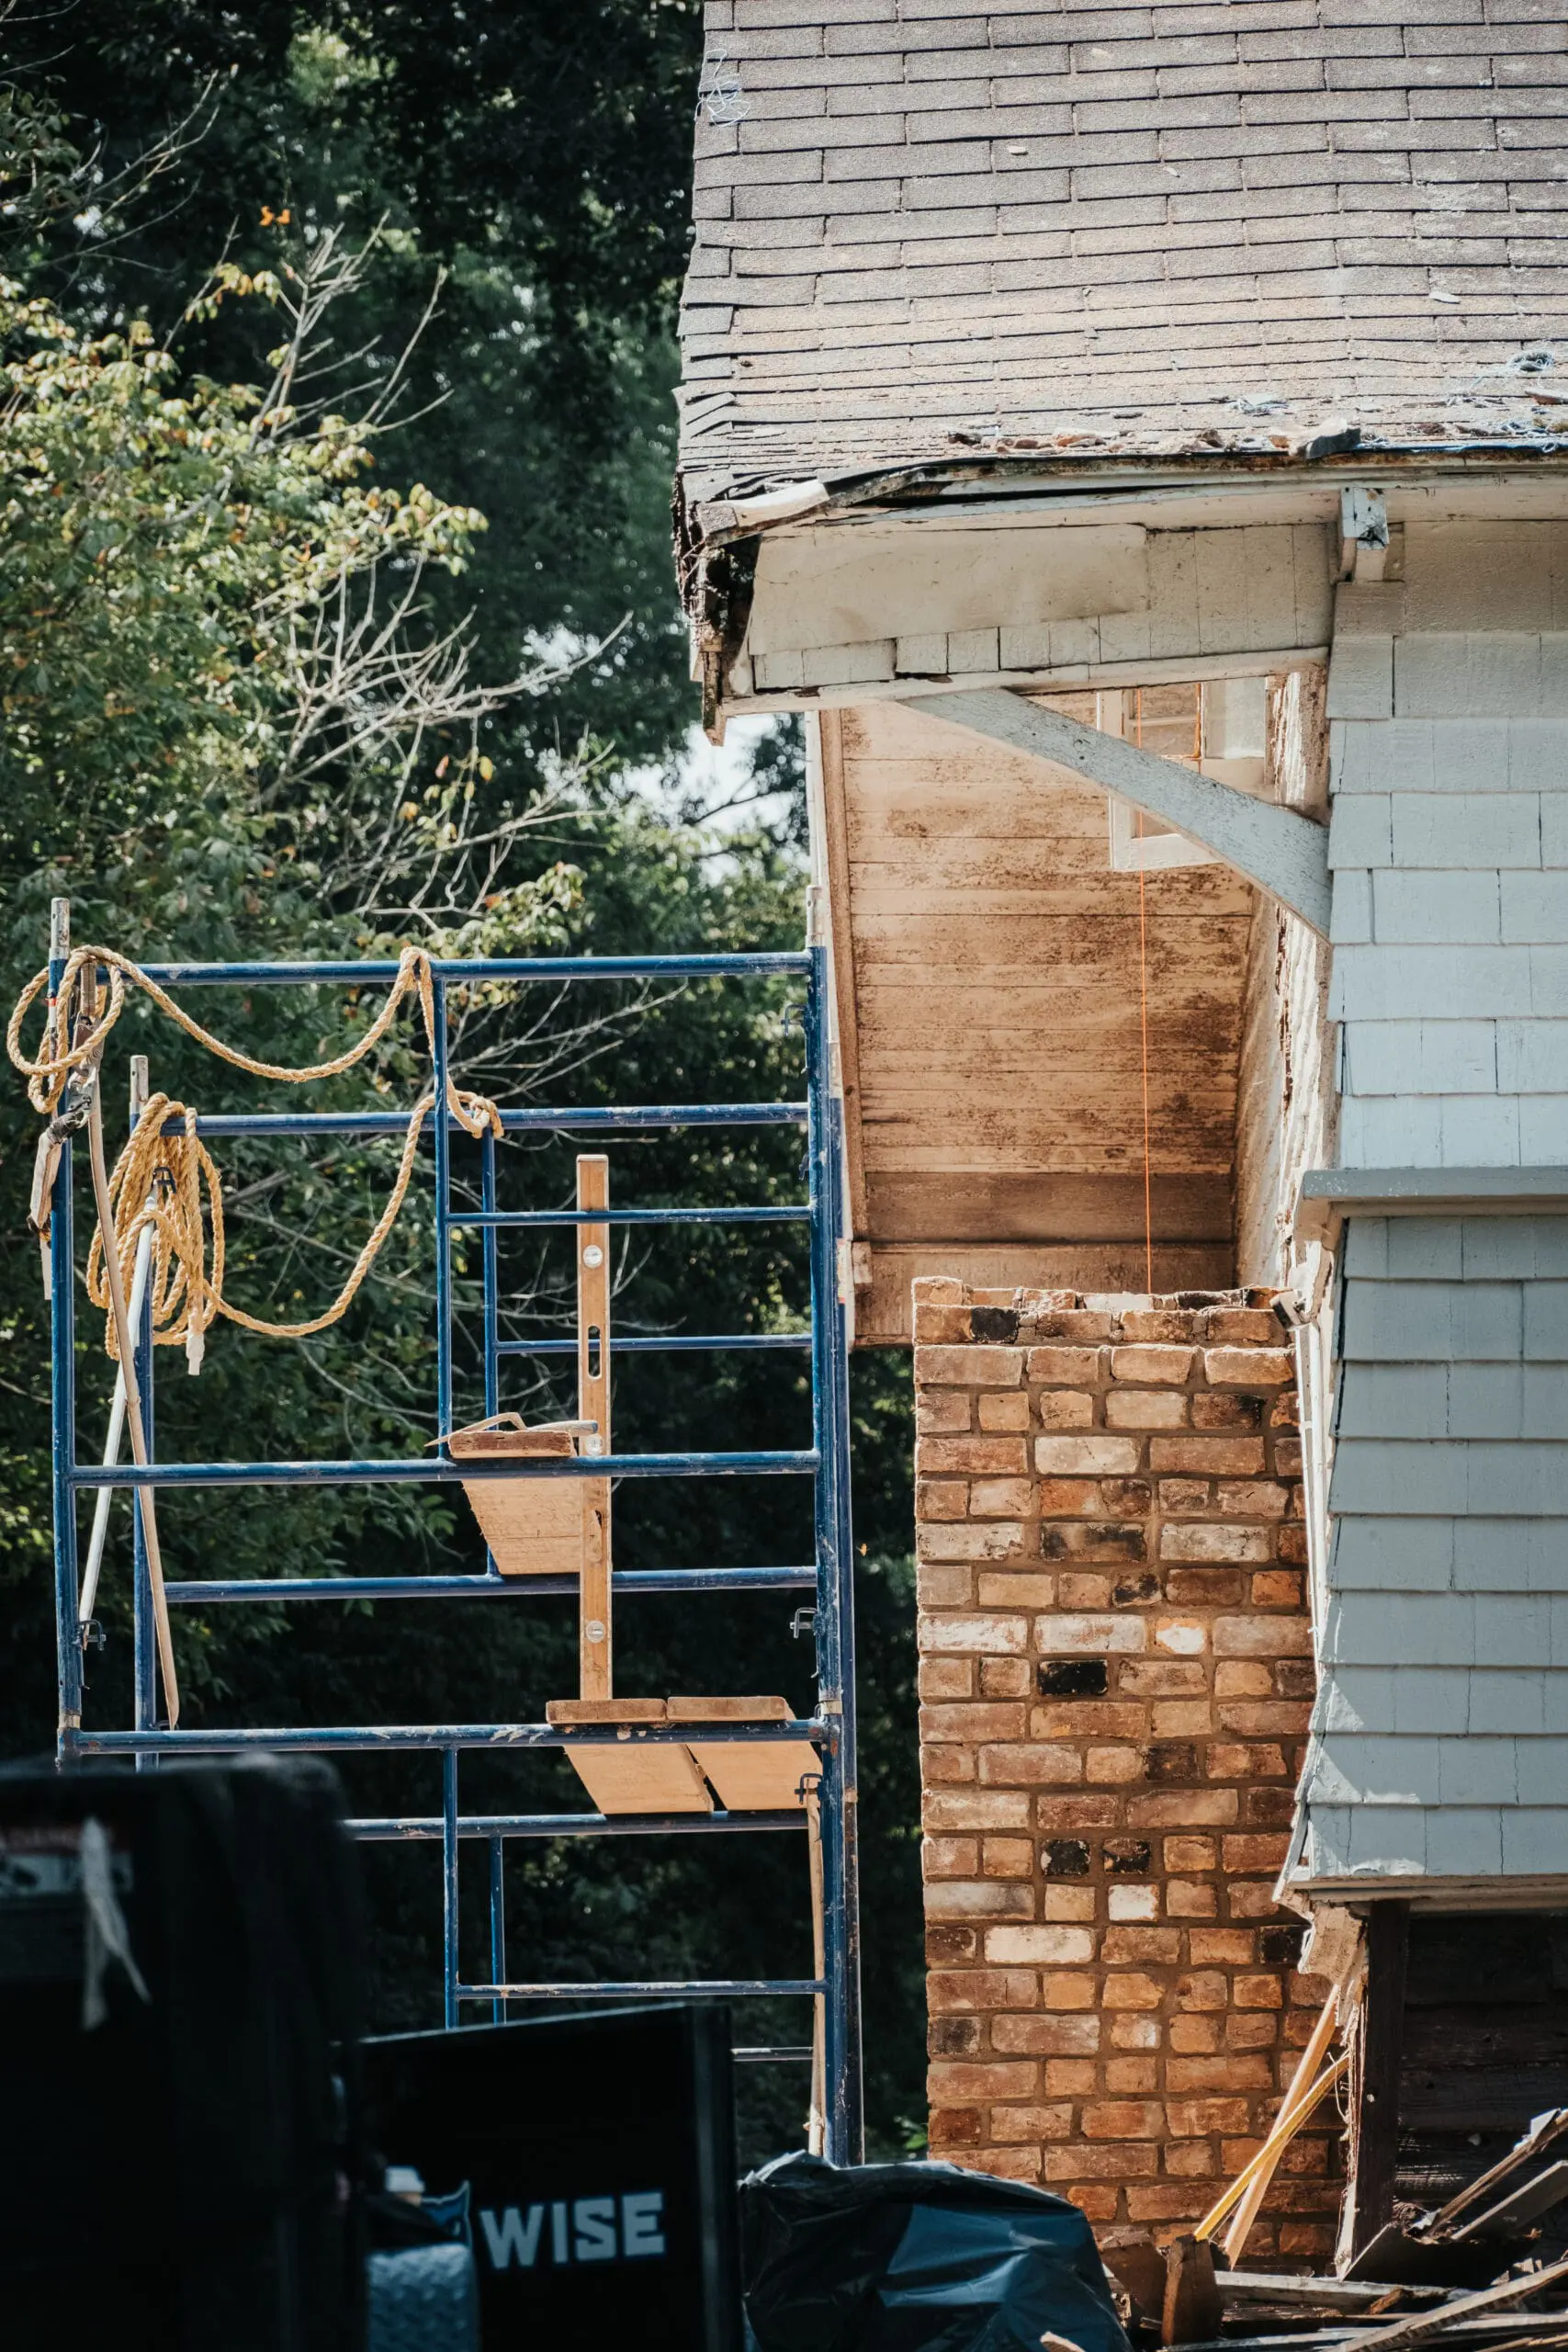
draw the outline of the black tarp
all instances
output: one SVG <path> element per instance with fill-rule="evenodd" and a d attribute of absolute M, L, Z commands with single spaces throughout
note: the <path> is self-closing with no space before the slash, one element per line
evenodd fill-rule
<path fill-rule="evenodd" d="M 805 2154 L 779 2158 L 741 2183 L 745 2312 L 757 2352 L 1036 2352 L 1047 2333 L 1085 2352 L 1129 2352 L 1090 2229 L 1077 2207 L 1044 2191 L 938 2163 L 914 2162 L 839 2168 Z"/>

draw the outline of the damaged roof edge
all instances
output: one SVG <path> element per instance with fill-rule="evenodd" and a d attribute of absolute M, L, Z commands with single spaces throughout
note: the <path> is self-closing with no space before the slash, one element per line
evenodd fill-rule
<path fill-rule="evenodd" d="M 1434 480 L 1483 476 L 1516 467 L 1529 474 L 1568 469 L 1568 436 L 1522 443 L 1518 438 L 1386 443 L 1358 433 L 1300 451 L 1199 448 L 1156 458 L 1139 452 L 1008 453 L 882 467 L 806 481 L 770 475 L 743 479 L 720 498 L 687 497 L 687 477 L 699 469 L 683 464 L 677 472 L 675 496 L 688 548 L 711 548 L 806 520 L 895 504 L 913 506 L 932 503 L 950 489 L 964 488 L 1002 498 L 1033 489 L 1110 497 L 1160 488 L 1251 486 L 1261 477 L 1281 480 L 1310 470 L 1314 482 L 1374 483 L 1387 478 Z"/>

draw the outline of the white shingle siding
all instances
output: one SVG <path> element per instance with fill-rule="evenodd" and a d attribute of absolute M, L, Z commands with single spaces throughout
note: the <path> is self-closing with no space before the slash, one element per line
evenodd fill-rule
<path fill-rule="evenodd" d="M 1529 1875 L 1568 1869 L 1568 1216 L 1352 1217 L 1345 1234 L 1327 1608 L 1319 1633 L 1320 1690 L 1306 1781 L 1306 1874 L 1314 1881 Z"/>
<path fill-rule="evenodd" d="M 1445 523 L 1416 518 L 1406 525 L 1406 582 L 1341 592 L 1330 673 L 1332 811 L 1329 853 L 1334 879 L 1332 1012 L 1341 1029 L 1341 1160 L 1349 1167 L 1568 1165 L 1568 530 L 1557 523 Z"/>

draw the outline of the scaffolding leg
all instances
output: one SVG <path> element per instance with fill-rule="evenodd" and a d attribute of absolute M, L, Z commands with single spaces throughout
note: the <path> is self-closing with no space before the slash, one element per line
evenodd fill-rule
<path fill-rule="evenodd" d="M 488 1837 L 489 1864 L 491 1980 L 493 1984 L 502 1984 L 507 1981 L 504 1901 L 504 1842 L 500 1831 L 491 1831 Z M 505 2022 L 507 2006 L 504 1997 L 496 1997 L 491 2004 L 492 2022 Z"/>
<path fill-rule="evenodd" d="M 813 1942 L 813 1973 L 818 1980 L 825 1981 L 826 1960 L 823 1864 L 819 1787 L 807 1785 L 803 1797 L 807 1816 Z M 814 1996 L 807 2153 L 818 2156 L 824 2154 L 827 2127 L 825 2014 L 825 1996 Z"/>
<path fill-rule="evenodd" d="M 454 1747 L 443 1750 L 443 1915 L 444 2023 L 446 2030 L 454 2030 L 459 2022 L 458 1984 L 458 1752 Z"/>
<path fill-rule="evenodd" d="M 587 1224 L 577 1227 L 577 1283 L 580 1419 L 596 1421 L 596 1431 L 583 1439 L 583 1451 L 606 1454 L 612 1452 L 610 1363 L 610 1231 L 607 1224 Z M 614 1691 L 610 1487 L 608 1480 L 581 1481 L 581 1563 L 580 1585 L 580 1681 L 582 1699 L 609 1699 Z M 581 1210 L 608 1207 L 610 1166 L 604 1155 L 581 1155 L 576 1161 L 577 1206 Z"/>

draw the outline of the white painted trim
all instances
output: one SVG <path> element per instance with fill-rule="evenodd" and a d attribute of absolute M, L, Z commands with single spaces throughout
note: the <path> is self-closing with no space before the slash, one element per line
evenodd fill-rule
<path fill-rule="evenodd" d="M 1014 695 L 993 687 L 970 693 L 911 699 L 911 706 L 931 718 L 1006 743 L 1080 775 L 1163 818 L 1298 915 L 1314 932 L 1328 936 L 1330 888 L 1326 858 L 1327 828 L 1284 808 L 1271 804 Z"/>
<path fill-rule="evenodd" d="M 1134 686 L 1280 673 L 1321 665 L 1328 661 L 1329 646 L 1321 645 L 1203 657 L 1194 655 L 1111 662 L 1073 664 L 1032 671 L 995 671 L 929 677 L 910 675 L 844 684 L 724 695 L 724 718 L 831 707 L 855 707 L 874 700 L 919 701 L 941 695 L 1010 687 L 1040 692 L 1069 691 L 1094 686 Z"/>

